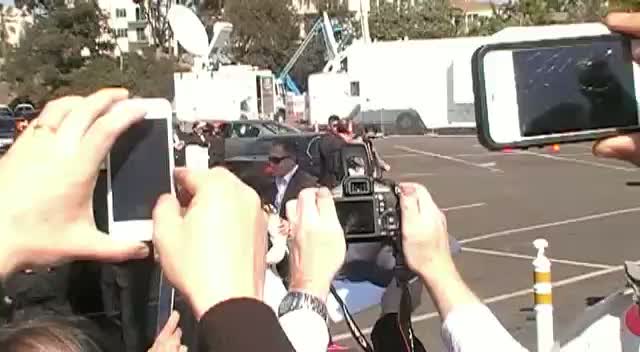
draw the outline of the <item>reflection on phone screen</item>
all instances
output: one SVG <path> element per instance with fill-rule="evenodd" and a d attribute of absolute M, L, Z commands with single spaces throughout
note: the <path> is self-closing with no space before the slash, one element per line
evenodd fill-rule
<path fill-rule="evenodd" d="M 520 129 L 523 136 L 535 136 L 547 134 L 606 128 L 625 127 L 638 125 L 638 117 L 633 75 L 633 67 L 629 39 L 613 36 L 604 40 L 598 40 L 588 43 L 563 47 L 558 47 L 527 49 L 513 51 L 513 58 L 519 115 Z"/>

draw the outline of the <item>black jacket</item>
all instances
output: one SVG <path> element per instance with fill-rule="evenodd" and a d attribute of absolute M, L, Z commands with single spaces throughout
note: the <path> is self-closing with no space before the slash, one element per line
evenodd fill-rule
<path fill-rule="evenodd" d="M 280 211 L 280 217 L 287 220 L 286 211 L 286 203 L 291 200 L 296 199 L 301 191 L 306 188 L 316 187 L 318 183 L 315 177 L 298 167 L 298 168 L 289 182 L 284 194 Z M 277 194 L 277 187 L 274 180 L 272 183 L 271 188 L 267 198 L 274 205 Z"/>
<path fill-rule="evenodd" d="M 331 189 L 335 188 L 341 181 L 339 178 L 341 165 L 338 162 L 339 153 L 344 146 L 348 144 L 344 139 L 332 133 L 328 133 L 321 137 L 318 147 L 319 151 L 320 172 L 319 181 L 320 184 Z"/>
<path fill-rule="evenodd" d="M 263 352 L 295 352 L 272 309 L 262 302 L 252 299 L 241 298 L 229 300 L 213 307 L 202 316 L 198 326 L 198 346 L 200 352 L 225 352 L 229 351 L 248 352 L 258 351 Z"/>

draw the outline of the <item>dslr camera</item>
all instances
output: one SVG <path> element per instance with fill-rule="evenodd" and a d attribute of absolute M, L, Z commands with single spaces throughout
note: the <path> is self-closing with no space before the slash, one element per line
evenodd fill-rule
<path fill-rule="evenodd" d="M 376 242 L 399 239 L 401 229 L 400 224 L 399 190 L 394 182 L 374 177 L 372 162 L 373 158 L 365 145 L 353 144 L 344 147 L 339 154 L 339 165 L 341 184 L 332 190 L 338 217 L 344 231 L 347 242 Z"/>
<path fill-rule="evenodd" d="M 340 185 L 333 190 L 334 201 L 339 220 L 344 231 L 347 242 L 375 242 L 398 238 L 400 234 L 400 212 L 396 186 L 392 183 L 374 179 L 369 176 L 361 176 L 347 176 Z"/>

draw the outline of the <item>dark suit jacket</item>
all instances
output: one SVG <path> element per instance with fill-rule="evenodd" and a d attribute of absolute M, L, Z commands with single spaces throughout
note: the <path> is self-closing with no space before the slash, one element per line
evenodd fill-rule
<path fill-rule="evenodd" d="M 298 168 L 289 182 L 284 194 L 280 211 L 280 217 L 287 220 L 286 213 L 286 203 L 290 200 L 296 199 L 301 191 L 306 188 L 317 187 L 317 179 L 299 167 Z M 267 199 L 269 199 L 272 204 L 275 204 L 275 199 L 277 195 L 277 187 L 274 179 Z"/>

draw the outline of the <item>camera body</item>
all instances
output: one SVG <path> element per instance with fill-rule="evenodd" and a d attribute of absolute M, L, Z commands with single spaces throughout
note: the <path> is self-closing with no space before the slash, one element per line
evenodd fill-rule
<path fill-rule="evenodd" d="M 401 229 L 399 200 L 397 187 L 392 181 L 379 180 L 369 176 L 348 176 L 343 181 L 341 185 L 332 190 L 338 217 L 344 231 L 347 242 L 377 242 L 398 239 Z"/>

